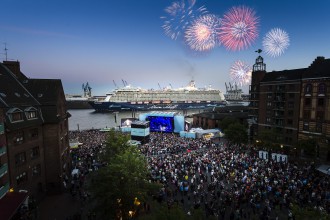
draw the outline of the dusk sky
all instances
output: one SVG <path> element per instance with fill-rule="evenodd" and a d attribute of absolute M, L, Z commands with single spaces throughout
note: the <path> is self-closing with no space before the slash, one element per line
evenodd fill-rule
<path fill-rule="evenodd" d="M 230 68 L 236 60 L 241 60 L 252 66 L 258 54 L 254 51 L 263 48 L 262 42 L 265 34 L 273 28 L 280 28 L 286 31 L 289 36 L 290 44 L 286 50 L 279 56 L 274 58 L 262 52 L 268 71 L 303 68 L 308 67 L 317 56 L 330 57 L 330 0 L 196 0 L 195 9 L 204 6 L 208 13 L 216 15 L 222 18 L 225 13 L 234 6 L 245 6 L 253 9 L 259 20 L 258 29 L 258 37 L 248 48 L 237 51 L 230 51 L 221 45 L 207 52 L 194 52 L 187 48 L 182 38 L 174 40 L 166 35 L 162 26 L 166 19 L 161 19 L 167 15 L 164 9 L 172 4 L 174 0 L 35 0 L 1 0 L 0 27 L 0 60 L 5 60 L 4 48 L 6 43 L 8 60 L 16 60 L 20 61 L 22 72 L 31 78 L 61 79 L 63 84 L 65 93 L 74 94 L 82 94 L 81 84 L 88 82 L 92 88 L 93 95 L 103 95 L 115 88 L 113 81 L 119 86 L 123 86 L 122 79 L 131 85 L 149 89 L 158 89 L 158 83 L 163 87 L 171 85 L 175 88 L 185 86 L 190 80 L 194 79 L 198 88 L 210 85 L 225 92 L 225 82 L 230 82 Z M 243 91 L 248 94 L 248 86 L 243 86 Z"/>

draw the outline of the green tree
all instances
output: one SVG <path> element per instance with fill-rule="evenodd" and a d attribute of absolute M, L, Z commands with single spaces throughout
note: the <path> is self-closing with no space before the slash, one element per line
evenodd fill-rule
<path fill-rule="evenodd" d="M 237 119 L 232 117 L 226 117 L 222 119 L 220 123 L 220 127 L 222 130 L 222 131 L 226 130 L 229 126 L 229 125 L 237 123 L 239 123 Z"/>
<path fill-rule="evenodd" d="M 113 129 L 111 129 L 108 133 L 105 145 L 106 145 L 106 147 L 103 155 L 102 156 L 102 160 L 107 161 L 111 160 L 111 158 L 121 154 L 130 146 L 128 142 L 130 138 L 129 136 L 121 132 L 118 132 Z"/>
<path fill-rule="evenodd" d="M 259 142 L 260 140 L 261 147 L 269 149 L 278 149 L 280 146 L 280 144 L 276 144 L 277 140 L 277 138 L 278 134 L 273 130 L 268 129 L 264 129 L 259 132 L 258 136 Z"/>
<path fill-rule="evenodd" d="M 238 144 L 244 144 L 248 142 L 248 137 L 247 130 L 245 126 L 240 124 L 241 123 L 233 123 L 235 124 L 230 124 L 226 130 L 224 131 L 225 133 L 225 138 L 231 142 L 231 143 Z"/>
<path fill-rule="evenodd" d="M 305 139 L 307 140 L 302 140 L 298 141 L 298 149 L 302 149 L 303 150 L 305 155 L 307 156 L 311 156 L 312 157 L 316 156 L 316 149 L 317 143 L 315 139 Z"/>
<path fill-rule="evenodd" d="M 91 192 L 94 203 L 96 213 L 102 219 L 117 219 L 121 217 L 124 219 L 129 219 L 129 211 L 137 211 L 142 204 L 138 205 L 138 203 L 147 200 L 147 193 L 156 187 L 147 181 L 148 172 L 146 159 L 138 150 L 135 146 L 130 146 L 127 142 L 127 137 L 123 134 L 112 131 L 109 134 L 105 150 L 106 151 L 104 159 L 106 159 L 107 165 L 101 168 L 92 175 L 89 186 L 89 191 Z"/>
<path fill-rule="evenodd" d="M 295 216 L 295 219 L 304 220 L 314 219 L 323 220 L 330 220 L 330 216 L 324 211 L 325 212 L 322 212 L 313 208 L 314 207 L 309 207 L 303 208 L 299 206 L 296 204 L 295 204 L 291 206 L 293 215 Z"/>

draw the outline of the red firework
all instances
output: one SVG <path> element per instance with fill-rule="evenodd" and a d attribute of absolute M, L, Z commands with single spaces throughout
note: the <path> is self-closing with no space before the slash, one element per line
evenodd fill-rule
<path fill-rule="evenodd" d="M 239 7 L 234 7 L 229 10 L 224 16 L 222 20 L 222 26 L 220 27 L 219 38 L 221 43 L 229 50 L 235 51 L 238 50 L 246 49 L 257 39 L 258 35 L 258 29 L 259 19 L 255 16 L 255 12 L 253 9 L 243 6 L 237 6 Z"/>

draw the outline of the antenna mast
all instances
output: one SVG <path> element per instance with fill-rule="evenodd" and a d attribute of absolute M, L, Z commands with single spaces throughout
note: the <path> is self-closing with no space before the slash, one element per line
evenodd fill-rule
<path fill-rule="evenodd" d="M 4 43 L 5 47 L 4 49 L 5 53 L 4 52 L 5 56 L 5 61 L 7 61 L 7 52 L 8 50 L 6 46 L 6 43 Z"/>

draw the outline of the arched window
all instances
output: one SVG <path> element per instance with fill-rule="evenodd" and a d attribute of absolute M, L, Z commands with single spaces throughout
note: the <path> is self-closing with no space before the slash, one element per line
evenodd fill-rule
<path fill-rule="evenodd" d="M 312 84 L 307 84 L 305 87 L 305 94 L 311 94 L 312 92 Z"/>
<path fill-rule="evenodd" d="M 324 83 L 320 83 L 318 86 L 318 95 L 325 95 L 326 91 L 326 85 Z"/>

